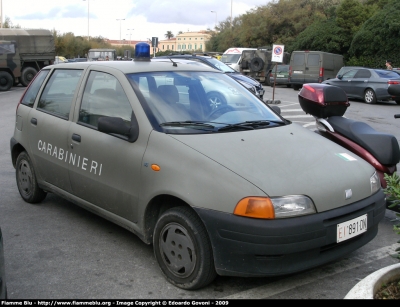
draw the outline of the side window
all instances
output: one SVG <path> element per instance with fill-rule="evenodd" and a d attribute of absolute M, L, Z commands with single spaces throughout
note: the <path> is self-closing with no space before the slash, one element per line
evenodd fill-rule
<path fill-rule="evenodd" d="M 370 78 L 371 76 L 371 72 L 369 70 L 363 69 L 361 69 L 355 74 L 354 78 Z"/>
<path fill-rule="evenodd" d="M 82 70 L 56 69 L 51 76 L 44 89 L 39 101 L 38 108 L 39 109 L 58 116 L 68 119 L 70 111 L 73 98 L 78 86 L 78 83 L 82 74 Z"/>
<path fill-rule="evenodd" d="M 34 80 L 27 90 L 21 102 L 21 104 L 23 104 L 30 107 L 33 107 L 35 101 L 40 88 L 44 80 L 48 74 L 50 70 L 43 70 L 38 73 Z"/>
<path fill-rule="evenodd" d="M 307 62 L 307 66 L 319 66 L 320 59 L 320 55 L 318 54 L 309 54 L 308 57 Z"/>
<path fill-rule="evenodd" d="M 97 128 L 99 117 L 120 117 L 130 126 L 132 114 L 132 108 L 126 95 L 119 82 L 114 76 L 102 72 L 92 71 L 89 76 L 85 89 L 79 114 L 79 122 L 90 125 Z"/>
<path fill-rule="evenodd" d="M 355 70 L 351 70 L 347 72 L 343 75 L 342 80 L 346 79 L 350 79 L 353 78 L 358 71 L 357 69 Z"/>

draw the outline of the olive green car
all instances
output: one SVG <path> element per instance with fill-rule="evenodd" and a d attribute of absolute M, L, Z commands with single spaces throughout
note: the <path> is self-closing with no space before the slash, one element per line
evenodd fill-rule
<path fill-rule="evenodd" d="M 39 203 L 49 193 L 55 193 L 131 231 L 147 244 L 153 244 L 155 256 L 163 274 L 169 282 L 184 289 L 197 289 L 211 283 L 217 275 L 242 276 L 268 276 L 290 274 L 330 262 L 358 249 L 374 238 L 385 211 L 384 195 L 373 167 L 349 151 L 306 129 L 283 118 L 233 79 L 211 68 L 172 62 L 153 62 L 149 61 L 120 61 L 59 64 L 42 69 L 23 95 L 17 108 L 14 134 L 10 141 L 12 162 L 16 170 L 16 179 L 20 195 L 27 203 Z M 230 91 L 229 100 L 215 108 L 207 98 L 204 83 L 209 91 Z"/>

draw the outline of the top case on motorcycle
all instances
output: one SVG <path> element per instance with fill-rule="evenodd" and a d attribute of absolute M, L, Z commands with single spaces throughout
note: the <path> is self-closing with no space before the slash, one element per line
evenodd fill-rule
<path fill-rule="evenodd" d="M 367 124 L 363 122 L 356 121 L 339 116 L 332 116 L 327 119 L 335 131 L 341 134 L 361 146 L 369 152 L 383 165 L 396 165 L 400 160 L 400 151 L 398 142 L 395 136 L 377 131 Z"/>

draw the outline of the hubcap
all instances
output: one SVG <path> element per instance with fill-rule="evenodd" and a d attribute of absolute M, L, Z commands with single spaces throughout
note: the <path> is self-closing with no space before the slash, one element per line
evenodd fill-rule
<path fill-rule="evenodd" d="M 29 165 L 27 161 L 25 160 L 21 160 L 18 171 L 18 181 L 20 189 L 25 195 L 30 195 L 32 191 L 32 173 Z"/>
<path fill-rule="evenodd" d="M 368 103 L 373 101 L 373 93 L 371 91 L 367 91 L 365 95 L 365 99 L 367 103 L 368 101 Z"/>
<path fill-rule="evenodd" d="M 177 223 L 168 223 L 161 231 L 159 242 L 160 253 L 163 261 L 171 273 L 180 278 L 186 278 L 193 272 L 196 262 L 196 251 L 193 242 L 186 229 Z"/>

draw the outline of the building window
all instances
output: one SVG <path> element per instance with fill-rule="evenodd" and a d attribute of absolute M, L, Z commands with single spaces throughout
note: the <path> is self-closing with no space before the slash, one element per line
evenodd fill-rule
<path fill-rule="evenodd" d="M 174 45 L 172 45 L 172 50 L 174 50 Z"/>
<path fill-rule="evenodd" d="M 181 45 L 179 43 L 178 48 L 178 50 L 181 50 Z"/>
<path fill-rule="evenodd" d="M 197 50 L 197 44 L 195 44 L 195 50 Z"/>
<path fill-rule="evenodd" d="M 162 45 L 162 49 L 164 50 L 164 45 Z"/>
<path fill-rule="evenodd" d="M 202 45 L 200 45 L 200 49 L 203 50 Z"/>
<path fill-rule="evenodd" d="M 169 50 L 169 45 L 167 45 L 167 50 Z"/>

